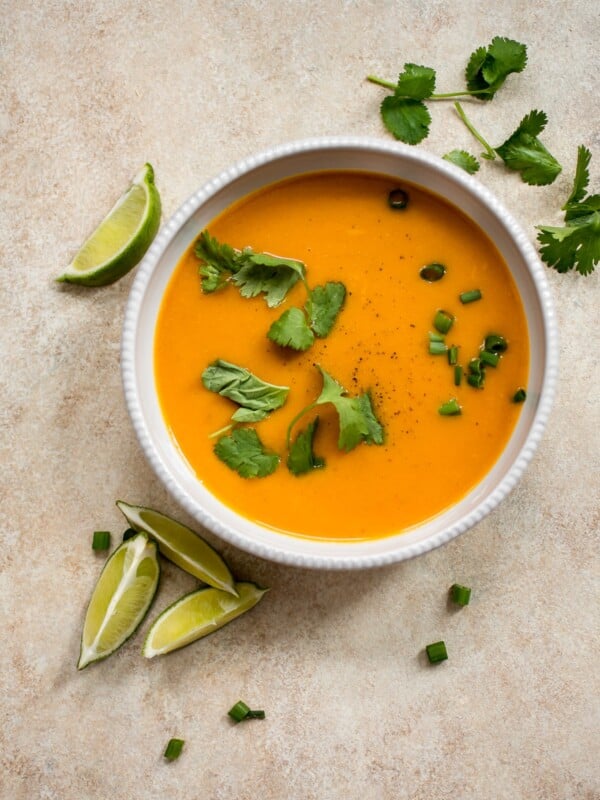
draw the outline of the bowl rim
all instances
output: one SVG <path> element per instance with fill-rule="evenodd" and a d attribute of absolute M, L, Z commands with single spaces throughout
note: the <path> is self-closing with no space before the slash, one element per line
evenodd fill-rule
<path fill-rule="evenodd" d="M 295 566 L 326 569 L 360 569 L 387 565 L 410 559 L 437 548 L 473 527 L 495 508 L 516 486 L 537 449 L 550 415 L 558 378 L 558 332 L 553 300 L 545 270 L 533 245 L 513 216 L 487 187 L 454 165 L 427 151 L 373 137 L 347 136 L 324 136 L 296 140 L 273 146 L 241 159 L 205 183 L 182 204 L 160 230 L 138 267 L 126 305 L 121 340 L 121 375 L 126 404 L 138 441 L 152 469 L 174 499 L 199 523 L 222 539 L 249 553 L 272 561 Z M 421 541 L 402 542 L 403 534 L 383 538 L 398 545 L 385 552 L 344 554 L 300 553 L 284 545 L 287 541 L 303 539 L 271 531 L 277 537 L 277 544 L 265 544 L 251 539 L 210 514 L 174 480 L 155 447 L 143 414 L 137 387 L 135 349 L 138 319 L 149 282 L 163 255 L 180 230 L 198 209 L 225 186 L 249 172 L 274 161 L 306 152 L 343 149 L 376 151 L 385 155 L 397 155 L 444 174 L 477 199 L 507 230 L 526 266 L 539 302 L 544 332 L 544 373 L 535 415 L 521 447 L 506 474 L 490 493 L 460 519 Z M 341 544 L 355 547 L 361 543 L 345 542 Z"/>

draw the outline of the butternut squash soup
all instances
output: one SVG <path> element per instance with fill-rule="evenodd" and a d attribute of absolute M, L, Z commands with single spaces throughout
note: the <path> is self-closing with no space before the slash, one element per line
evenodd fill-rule
<path fill-rule="evenodd" d="M 260 280 L 236 281 L 236 269 L 216 271 L 190 247 L 175 270 L 162 301 L 155 334 L 155 378 L 163 415 L 175 442 L 199 480 L 224 503 L 246 518 L 287 534 L 320 539 L 363 540 L 405 531 L 457 503 L 480 482 L 502 453 L 521 410 L 514 393 L 527 382 L 529 353 L 527 325 L 520 297 L 507 265 L 484 232 L 458 209 L 426 190 L 385 176 L 358 172 L 334 171 L 307 174 L 275 183 L 238 201 L 209 224 L 206 246 L 230 245 L 232 258 L 244 251 L 293 259 L 291 271 L 305 269 L 283 298 L 261 292 Z M 206 378 L 224 363 L 247 370 L 261 380 L 282 388 L 278 402 L 266 413 L 223 396 Z M 339 312 L 328 335 L 319 328 L 315 287 L 336 286 Z M 269 475 L 243 478 L 235 463 L 235 445 L 249 444 L 258 463 L 267 458 Z M 288 437 L 292 445 L 303 435 L 298 447 L 308 459 L 307 471 L 296 475 L 288 466 Z M 285 321 L 302 339 L 303 351 L 279 343 L 287 332 L 271 326 L 286 313 Z M 326 382 L 325 398 L 361 398 L 353 402 L 315 404 Z M 255 260 L 275 274 L 279 260 L 261 256 Z M 318 428 L 309 425 L 318 416 Z"/>

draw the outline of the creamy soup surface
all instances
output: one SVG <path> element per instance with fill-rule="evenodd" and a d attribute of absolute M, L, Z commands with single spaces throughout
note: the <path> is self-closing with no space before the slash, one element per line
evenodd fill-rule
<path fill-rule="evenodd" d="M 262 297 L 244 299 L 233 285 L 212 294 L 203 294 L 193 244 L 175 269 L 161 305 L 155 336 L 155 377 L 162 411 L 173 438 L 201 482 L 224 503 L 247 518 L 291 535 L 321 539 L 365 540 L 402 532 L 445 510 L 473 489 L 497 460 L 515 426 L 521 407 L 511 401 L 517 387 L 526 386 L 529 367 L 527 324 L 520 297 L 506 264 L 487 236 L 470 219 L 441 198 L 419 188 L 384 176 L 350 172 L 322 172 L 291 178 L 258 191 L 231 206 L 207 226 L 211 235 L 231 245 L 304 261 L 309 287 L 332 281 L 343 281 L 347 290 L 346 303 L 330 335 L 302 353 L 280 348 L 265 336 L 270 325 L 287 308 L 306 304 L 306 289 L 297 283 L 280 306 L 270 310 Z M 267 382 L 291 387 L 285 405 L 254 426 L 266 448 L 282 455 L 278 469 L 266 478 L 243 479 L 215 456 L 211 434 L 227 425 L 237 405 L 203 387 L 201 376 L 205 368 L 218 358 L 246 368 Z M 286 468 L 286 428 L 297 412 L 318 397 L 322 383 L 317 363 L 354 395 L 370 390 L 374 410 L 386 433 L 383 446 L 362 443 L 349 453 L 338 450 L 338 416 L 332 405 L 324 405 L 298 423 L 294 435 L 318 414 L 320 421 L 313 448 L 327 466 L 296 477 Z M 503 334 L 509 345 L 496 368 L 487 367 L 484 389 L 454 385 L 454 371 L 445 355 L 430 355 L 428 336 L 436 310 L 445 309 L 457 318 L 445 341 L 459 346 L 459 363 L 466 369 L 489 332 Z M 428 283 L 418 275 L 422 265 L 439 262 L 448 270 L 440 281 Z M 406 210 L 391 210 L 387 194 L 400 185 L 410 196 Z M 453 397 L 463 407 L 461 416 L 441 417 L 437 408 Z M 482 291 L 482 300 L 462 305 L 458 294 L 474 289 Z"/>

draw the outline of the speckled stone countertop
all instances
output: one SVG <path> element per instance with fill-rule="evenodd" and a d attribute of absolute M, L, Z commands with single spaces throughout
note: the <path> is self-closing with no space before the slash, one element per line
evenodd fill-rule
<path fill-rule="evenodd" d="M 548 271 L 560 324 L 561 374 L 554 413 L 536 457 L 516 490 L 476 528 L 435 552 L 398 566 L 362 573 L 320 573 L 267 563 L 214 540 L 238 574 L 273 589 L 259 607 L 216 635 L 166 658 L 146 661 L 140 656 L 140 635 L 100 665 L 78 673 L 75 667 L 84 610 L 103 560 L 89 549 L 93 529 L 123 530 L 115 498 L 153 506 L 186 520 L 145 462 L 127 415 L 120 383 L 119 344 L 124 308 L 134 274 L 103 290 L 62 289 L 52 282 L 145 160 L 154 164 L 166 219 L 201 184 L 234 161 L 267 146 L 315 134 L 387 135 L 377 113 L 384 91 L 363 80 L 369 72 L 393 79 L 407 60 L 437 68 L 439 90 L 460 89 L 467 56 L 499 34 L 528 43 L 529 67 L 509 80 L 492 104 L 469 103 L 472 117 L 496 144 L 534 107 L 549 113 L 544 142 L 565 167 L 552 187 L 528 187 L 498 164 L 485 163 L 479 175 L 535 237 L 535 224 L 560 224 L 559 208 L 570 190 L 578 143 L 592 149 L 593 190 L 598 191 L 600 168 L 599 72 L 600 8 L 590 0 L 509 0 L 485 5 L 474 0 L 334 0 L 279 2 L 274 0 L 139 2 L 135 0 L 0 0 L 0 114 L 1 448 L 0 601 L 3 622 L 0 655 L 0 797 L 4 800 L 144 800 L 151 798 L 266 800 L 576 800 L 599 798 L 599 458 L 598 274 L 585 278 Z M 479 151 L 448 103 L 432 106 L 431 136 L 419 146 L 440 155 L 457 146 Z M 239 697 L 267 709 L 266 721 L 231 726 L 225 712 Z M 192 579 L 167 564 L 157 608 L 194 586 Z M 457 613 L 447 607 L 447 587 L 457 580 L 473 587 L 473 604 Z M 423 646 L 444 637 L 451 657 L 437 669 L 425 665 Z M 169 765 L 161 753 L 172 735 L 187 740 L 181 759 Z"/>

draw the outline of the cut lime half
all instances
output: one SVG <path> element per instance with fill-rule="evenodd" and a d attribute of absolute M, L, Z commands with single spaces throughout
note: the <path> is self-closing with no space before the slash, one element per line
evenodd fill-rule
<path fill-rule="evenodd" d="M 161 212 L 161 200 L 154 183 L 154 172 L 151 164 L 145 164 L 134 178 L 131 185 L 84 244 L 62 275 L 56 279 L 60 282 L 66 282 L 89 286 L 101 286 L 115 282 L 137 265 L 154 239 L 159 227 Z"/>
<path fill-rule="evenodd" d="M 217 630 L 255 606 L 268 590 L 261 588 L 250 582 L 240 582 L 235 585 L 238 595 L 237 597 L 214 588 L 206 588 L 187 594 L 163 611 L 151 626 L 143 647 L 143 654 L 147 659 L 167 653 L 185 646 Z"/>
<path fill-rule="evenodd" d="M 160 571 L 156 545 L 142 532 L 121 544 L 108 559 L 94 589 L 85 617 L 78 669 L 82 669 L 91 663 L 107 657 L 121 646 L 136 630 L 146 615 L 157 589 Z"/>
<path fill-rule="evenodd" d="M 155 510 L 145 507 L 130 505 L 122 501 L 117 501 L 117 505 L 133 529 L 145 532 L 157 542 L 161 554 L 181 568 L 208 585 L 229 593 L 233 596 L 237 595 L 232 574 L 222 558 L 209 544 L 190 528 Z"/>

